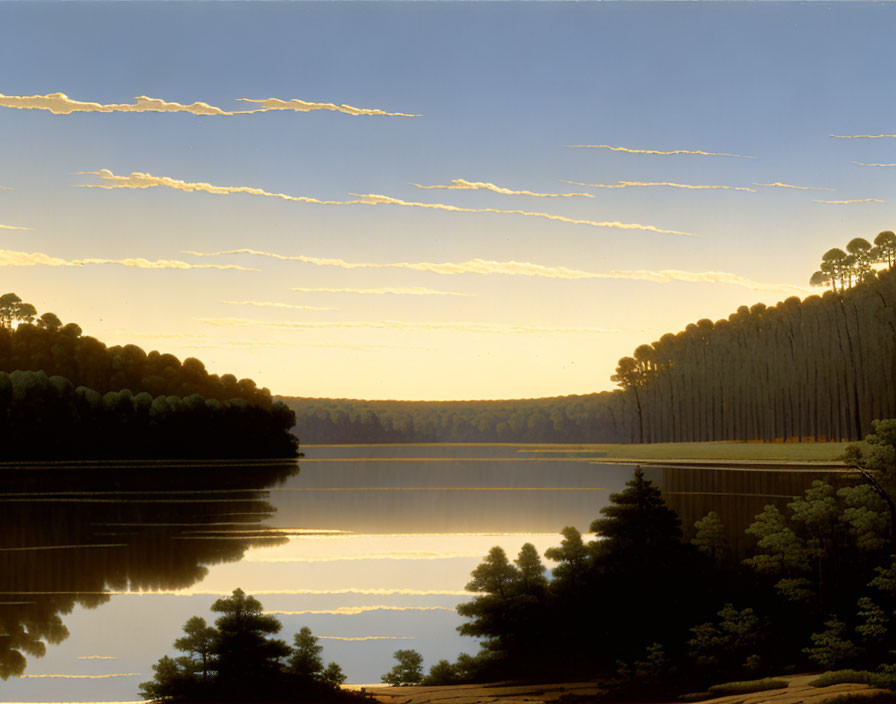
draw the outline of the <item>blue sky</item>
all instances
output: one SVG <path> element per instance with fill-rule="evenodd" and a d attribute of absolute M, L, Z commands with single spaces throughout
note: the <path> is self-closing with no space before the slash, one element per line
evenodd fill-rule
<path fill-rule="evenodd" d="M 855 165 L 896 162 L 895 138 L 834 138 L 894 133 L 892 4 L 508 3 L 0 3 L 0 187 L 0 224 L 29 230 L 0 229 L 6 288 L 108 343 L 130 343 L 203 359 L 212 371 L 248 376 L 282 394 L 379 398 L 499 398 L 584 393 L 607 388 L 618 357 L 700 318 L 724 318 L 742 304 L 808 294 L 806 284 L 824 250 L 892 227 L 893 167 Z M 27 97 L 54 94 L 102 105 L 126 105 L 140 95 L 185 106 L 200 100 L 227 112 L 253 108 L 238 98 L 327 103 L 421 117 L 347 114 L 330 108 L 200 116 L 186 112 L 72 112 L 26 109 Z M 373 193 L 412 203 L 554 215 L 458 211 L 381 202 L 323 205 L 243 192 L 225 193 L 163 185 L 178 181 L 345 202 Z M 202 257 L 186 253 L 244 250 L 339 261 L 313 263 L 248 254 Z M 739 155 L 653 154 L 569 146 L 590 144 L 658 151 L 710 152 Z M 450 185 L 454 178 L 497 188 L 422 189 L 414 185 Z M 171 261 L 259 270 L 171 268 Z M 505 194 L 497 190 L 588 194 L 594 197 Z M 162 184 L 135 189 L 135 171 Z M 115 260 L 121 263 L 58 265 L 85 259 Z M 678 184 L 598 188 L 584 184 Z M 639 224 L 649 229 L 567 222 Z M 832 191 L 753 185 L 775 183 Z"/>

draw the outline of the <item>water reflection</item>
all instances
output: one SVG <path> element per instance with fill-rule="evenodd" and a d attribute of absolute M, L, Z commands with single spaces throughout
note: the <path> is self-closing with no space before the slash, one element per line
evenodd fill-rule
<path fill-rule="evenodd" d="M 23 674 L 29 656 L 44 656 L 47 644 L 58 644 L 70 635 L 61 617 L 77 606 L 93 609 L 109 601 L 109 592 L 184 589 L 202 580 L 208 573 L 207 565 L 240 560 L 248 548 L 284 544 L 288 539 L 261 523 L 276 510 L 267 500 L 267 488 L 281 483 L 299 471 L 295 462 L 238 463 L 154 463 L 102 465 L 60 464 L 49 466 L 5 466 L 0 473 L 0 678 Z"/>

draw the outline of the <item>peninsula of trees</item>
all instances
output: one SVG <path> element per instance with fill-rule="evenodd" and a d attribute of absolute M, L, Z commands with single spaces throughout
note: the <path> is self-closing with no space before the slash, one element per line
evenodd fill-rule
<path fill-rule="evenodd" d="M 522 400 L 462 402 L 408 402 L 283 398 L 296 414 L 298 431 L 304 442 L 627 442 L 750 441 L 856 441 L 871 430 L 871 421 L 896 415 L 896 235 L 886 230 L 870 242 L 860 237 L 826 253 L 811 283 L 831 286 L 820 295 L 789 298 L 771 307 L 761 303 L 742 307 L 723 320 L 701 319 L 677 333 L 669 333 L 620 360 L 613 379 L 621 389 L 591 395 Z"/>
<path fill-rule="evenodd" d="M 134 345 L 108 347 L 94 338 L 83 335 L 80 327 L 73 323 L 63 324 L 53 312 L 38 316 L 35 308 L 12 293 L 0 296 L 0 433 L 4 449 L 0 459 L 103 458 L 194 458 L 294 457 L 297 453 L 297 440 L 290 432 L 295 416 L 285 405 L 273 401 L 268 389 L 259 389 L 252 380 L 209 374 L 200 360 L 189 357 L 182 362 L 175 356 L 154 351 L 148 353 Z"/>

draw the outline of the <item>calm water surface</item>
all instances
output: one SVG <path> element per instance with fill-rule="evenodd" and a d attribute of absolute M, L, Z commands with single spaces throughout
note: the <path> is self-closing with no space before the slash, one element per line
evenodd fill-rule
<path fill-rule="evenodd" d="M 613 492 L 621 491 L 633 467 L 607 464 L 589 453 L 545 451 L 533 446 L 308 446 L 301 462 L 5 466 L 0 471 L 0 672 L 22 674 L 0 682 L 0 702 L 136 701 L 138 683 L 151 678 L 153 662 L 166 653 L 190 615 L 212 618 L 208 606 L 238 586 L 257 597 L 285 626 L 280 635 L 288 641 L 305 624 L 322 640 L 324 658 L 341 664 L 351 683 L 374 683 L 393 666 L 392 651 L 410 647 L 423 653 L 426 665 L 479 649 L 475 640 L 458 636 L 455 606 L 469 597 L 463 592 L 471 571 L 493 545 L 501 545 L 513 557 L 525 541 L 542 551 L 559 543 L 559 530 L 570 524 L 585 532 Z M 727 471 L 685 468 L 647 470 L 688 525 L 713 509 L 721 511 L 734 539 L 767 502 L 784 503 L 823 474 L 801 471 Z"/>

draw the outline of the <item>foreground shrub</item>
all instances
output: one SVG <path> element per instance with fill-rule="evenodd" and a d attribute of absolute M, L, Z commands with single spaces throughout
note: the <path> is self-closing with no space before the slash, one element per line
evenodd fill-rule
<path fill-rule="evenodd" d="M 710 687 L 708 691 L 715 696 L 722 696 L 744 694 L 769 690 L 787 688 L 789 683 L 784 679 L 767 678 L 756 680 L 724 683 Z"/>
<path fill-rule="evenodd" d="M 886 674 L 860 670 L 844 669 L 845 670 L 829 671 L 808 683 L 813 687 L 825 687 L 840 684 L 864 684 L 879 688 L 892 689 L 896 684 L 896 677 Z"/>

